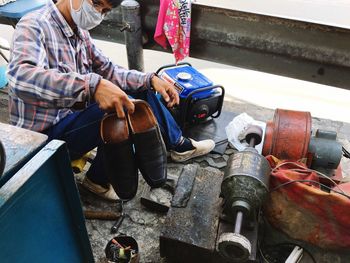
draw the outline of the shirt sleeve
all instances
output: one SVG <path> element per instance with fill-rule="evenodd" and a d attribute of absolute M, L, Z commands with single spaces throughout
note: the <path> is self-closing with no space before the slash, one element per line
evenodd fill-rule
<path fill-rule="evenodd" d="M 114 63 L 107 57 L 103 54 L 101 50 L 97 48 L 95 44 L 91 40 L 90 35 L 87 40 L 88 48 L 91 48 L 91 53 L 93 64 L 93 72 L 94 72 L 100 75 L 104 78 L 110 81 L 119 86 L 123 90 L 132 92 L 145 90 L 150 88 L 151 78 L 154 74 L 150 73 L 144 73 L 139 71 L 126 69 Z"/>
<path fill-rule="evenodd" d="M 26 103 L 47 108 L 70 108 L 89 101 L 95 89 L 101 78 L 98 74 L 92 73 L 83 75 L 73 72 L 62 73 L 57 69 L 49 67 L 47 49 L 45 46 L 45 37 L 38 22 L 29 17 L 23 19 L 17 24 L 12 43 L 10 61 L 8 67 L 8 76 L 10 92 L 16 95 Z"/>

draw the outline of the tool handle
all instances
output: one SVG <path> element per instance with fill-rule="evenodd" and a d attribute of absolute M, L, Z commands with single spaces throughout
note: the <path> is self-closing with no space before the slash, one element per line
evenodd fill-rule
<path fill-rule="evenodd" d="M 111 228 L 111 233 L 117 233 L 118 230 L 123 221 L 124 217 L 125 217 L 124 214 L 122 214 Z"/>
<path fill-rule="evenodd" d="M 86 219 L 91 219 L 108 220 L 116 220 L 120 218 L 121 214 L 117 212 L 107 211 L 100 211 L 88 210 L 84 210 L 84 215 Z"/>

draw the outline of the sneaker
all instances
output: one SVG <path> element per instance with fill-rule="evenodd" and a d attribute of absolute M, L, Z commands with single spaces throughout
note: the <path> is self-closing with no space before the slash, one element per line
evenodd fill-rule
<path fill-rule="evenodd" d="M 209 139 L 207 140 L 198 141 L 198 142 L 192 139 L 189 139 L 195 148 L 191 150 L 183 152 L 179 152 L 173 151 L 170 152 L 171 159 L 175 162 L 184 162 L 190 159 L 207 154 L 214 149 L 215 145 L 214 141 Z"/>
<path fill-rule="evenodd" d="M 102 187 L 101 185 L 93 183 L 92 181 L 85 176 L 82 183 L 82 186 L 86 189 L 100 197 L 106 200 L 111 201 L 115 201 L 119 200 L 119 198 L 115 192 L 113 188 L 109 183 L 108 188 Z"/>

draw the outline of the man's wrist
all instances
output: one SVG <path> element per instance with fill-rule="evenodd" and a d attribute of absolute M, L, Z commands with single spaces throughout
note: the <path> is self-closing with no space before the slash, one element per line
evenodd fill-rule
<path fill-rule="evenodd" d="M 95 73 L 90 73 L 89 88 L 90 92 L 89 96 L 88 101 L 89 102 L 93 99 L 97 88 L 103 80 L 103 78 L 99 75 Z"/>
<path fill-rule="evenodd" d="M 149 78 L 149 90 L 154 91 L 152 92 L 156 92 L 155 88 L 154 87 L 154 78 L 158 78 L 159 77 L 157 73 L 154 72 L 153 74 L 152 72 Z"/>

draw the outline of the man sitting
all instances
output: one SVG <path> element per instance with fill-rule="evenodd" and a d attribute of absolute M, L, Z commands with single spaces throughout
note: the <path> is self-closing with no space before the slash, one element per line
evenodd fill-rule
<path fill-rule="evenodd" d="M 113 63 L 94 45 L 88 31 L 102 22 L 105 15 L 118 5 L 120 1 L 112 0 L 61 0 L 54 4 L 50 0 L 46 6 L 23 17 L 18 23 L 14 34 L 9 65 L 8 66 L 10 123 L 14 125 L 47 134 L 50 139 L 60 139 L 66 142 L 72 160 L 78 159 L 87 152 L 103 144 L 99 131 L 101 119 L 107 111 L 115 111 L 119 118 L 125 118 L 125 111 L 134 112 L 134 106 L 129 95 L 135 98 L 146 100 L 150 105 L 159 125 L 164 140 L 173 160 L 179 162 L 185 161 L 197 156 L 209 153 L 215 146 L 213 140 L 196 141 L 183 137 L 182 132 L 165 106 L 158 100 L 153 91 L 158 92 L 166 102 L 169 108 L 179 103 L 179 96 L 173 86 L 159 78 L 153 73 L 144 73 L 133 70 L 127 70 Z M 102 155 L 98 148 L 96 156 L 83 182 L 83 186 L 102 197 L 111 200 L 118 199 L 105 174 Z"/>

